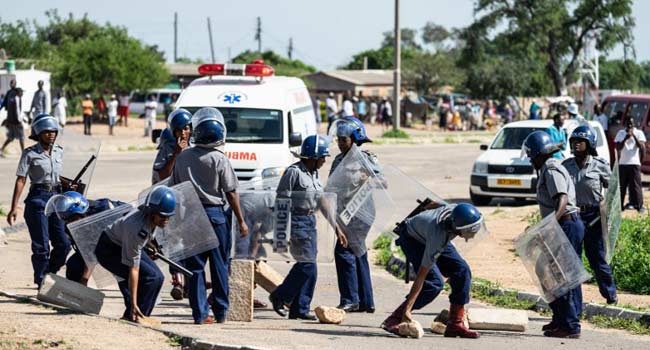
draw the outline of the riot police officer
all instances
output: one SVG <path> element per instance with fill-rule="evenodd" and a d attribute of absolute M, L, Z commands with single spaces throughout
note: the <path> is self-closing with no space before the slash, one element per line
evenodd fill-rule
<path fill-rule="evenodd" d="M 537 199 L 542 217 L 554 215 L 578 256 L 582 256 L 582 243 L 584 236 L 584 225 L 578 214 L 579 209 L 576 205 L 576 198 L 574 185 L 568 172 L 559 159 L 554 158 L 554 154 L 560 150 L 545 131 L 537 131 L 530 134 L 524 141 L 524 149 L 534 168 L 538 171 L 537 194 Z M 553 313 L 552 321 L 542 328 L 545 336 L 564 338 L 579 338 L 581 329 L 579 317 L 582 310 L 582 299 L 581 286 L 578 286 L 549 304 Z"/>
<path fill-rule="evenodd" d="M 405 220 L 404 224 L 400 226 L 399 237 L 395 244 L 400 246 L 416 272 L 417 276 L 406 299 L 381 325 L 382 329 L 398 335 L 398 325 L 402 322 L 411 321 L 411 309 L 420 309 L 432 302 L 440 293 L 444 285 L 444 277 L 448 277 L 451 288 L 449 317 L 444 337 L 478 338 L 480 334 L 465 327 L 463 323 L 464 311 L 464 305 L 469 303 L 471 280 L 471 272 L 467 263 L 460 255 L 450 241 L 458 236 L 466 240 L 471 239 L 485 230 L 483 215 L 472 204 L 461 203 L 457 205 L 442 205 L 434 209 L 426 210 L 419 214 Z"/>
<path fill-rule="evenodd" d="M 189 283 L 189 299 L 195 324 L 205 324 L 216 323 L 225 323 L 229 305 L 228 273 L 231 247 L 230 216 L 223 208 L 227 201 L 238 221 L 241 235 L 246 237 L 248 229 L 241 210 L 237 191 L 239 184 L 232 165 L 221 149 L 225 145 L 227 132 L 222 114 L 216 108 L 201 108 L 193 115 L 192 122 L 193 135 L 195 146 L 180 153 L 176 159 L 171 179 L 172 185 L 187 181 L 192 182 L 211 222 L 220 244 L 219 247 L 184 260 L 183 265 L 194 273 Z M 210 268 L 212 283 L 211 305 L 215 318 L 209 316 L 209 305 L 206 297 L 205 276 L 205 262 L 210 259 Z"/>
<path fill-rule="evenodd" d="M 602 224 L 606 222 L 606 218 L 601 216 L 601 208 L 604 204 L 604 191 L 608 186 L 611 173 L 608 161 L 598 156 L 596 145 L 596 136 L 590 126 L 578 126 L 572 133 L 569 141 L 575 157 L 564 160 L 563 165 L 569 173 L 574 183 L 575 187 L 577 204 L 580 209 L 580 216 L 585 227 L 584 242 L 584 249 L 591 268 L 595 275 L 600 293 L 606 300 L 608 304 L 615 304 L 617 300 L 616 286 L 612 274 L 612 270 L 606 260 L 606 253 L 603 238 Z"/>
<path fill-rule="evenodd" d="M 363 312 L 374 313 L 375 309 L 370 271 L 367 252 L 364 247 L 353 247 L 351 240 L 345 249 L 338 240 L 335 249 L 335 261 L 340 299 L 340 303 L 337 307 L 348 312 Z M 335 121 L 335 128 L 337 144 L 341 153 L 333 159 L 330 175 L 335 171 L 353 145 L 360 146 L 365 143 L 372 142 L 367 136 L 364 125 L 358 118 L 350 117 Z M 365 222 L 374 220 L 375 211 L 374 204 L 371 200 L 364 202 L 368 212 L 372 217 L 368 220 L 361 220 L 355 217 L 346 225 L 342 225 L 350 238 L 352 234 L 358 235 L 365 238 L 359 243 L 365 246 L 365 239 L 371 227 L 371 223 Z M 366 164 L 370 166 L 375 175 L 381 175 L 381 170 L 376 156 L 363 149 L 362 154 L 367 160 Z M 348 193 L 356 189 L 345 188 Z M 338 206 L 337 210 L 341 211 L 345 208 Z M 351 182 L 345 187 L 354 186 Z M 339 199 L 343 197 L 339 194 Z"/>
<path fill-rule="evenodd" d="M 40 287 L 45 274 L 49 272 L 55 273 L 65 264 L 66 258 L 70 250 L 70 243 L 64 231 L 64 223 L 56 216 L 47 217 L 44 213 L 45 206 L 50 197 L 61 192 L 62 185 L 72 186 L 65 179 L 60 176 L 63 170 L 63 148 L 55 143 L 59 132 L 58 122 L 55 118 L 47 114 L 41 114 L 35 118 L 32 124 L 30 138 L 38 143 L 28 148 L 23 151 L 18 165 L 11 207 L 7 220 L 11 226 L 15 223 L 17 215 L 17 206 L 28 176 L 31 184 L 25 203 L 24 217 L 30 234 L 32 254 L 31 259 L 34 272 L 34 283 Z M 50 242 L 53 247 L 50 251 Z"/>
<path fill-rule="evenodd" d="M 161 135 L 157 154 L 153 165 L 152 180 L 154 184 L 170 176 L 172 172 L 174 163 L 176 158 L 180 152 L 188 147 L 191 133 L 191 122 L 192 116 L 190 112 L 181 108 L 170 113 L 168 120 L 168 128 L 164 129 Z"/>
<path fill-rule="evenodd" d="M 292 198 L 291 213 L 291 228 L 292 252 L 300 253 L 302 259 L 295 263 L 283 282 L 269 297 L 275 311 L 282 317 L 287 317 L 285 306 L 290 304 L 289 319 L 316 320 L 315 316 L 309 312 L 317 278 L 316 249 L 316 218 L 314 211 L 318 205 L 318 194 L 323 192 L 323 188 L 318 177 L 318 170 L 325 164 L 325 158 L 329 156 L 329 139 L 320 135 L 311 135 L 303 140 L 299 156 L 301 160 L 289 166 L 284 172 L 276 190 L 278 198 Z M 337 234 L 342 245 L 346 248 L 347 244 L 345 236 L 337 229 Z"/>
<path fill-rule="evenodd" d="M 95 249 L 95 254 L 100 265 L 117 277 L 121 278 L 120 287 L 126 307 L 123 317 L 134 322 L 145 316 L 150 316 L 165 278 L 159 268 L 147 254 L 142 254 L 143 249 L 153 240 L 156 227 L 164 228 L 168 224 L 170 217 L 175 214 L 176 198 L 173 190 L 165 186 L 157 186 L 148 194 L 143 205 L 139 208 L 120 218 L 102 233 Z"/>

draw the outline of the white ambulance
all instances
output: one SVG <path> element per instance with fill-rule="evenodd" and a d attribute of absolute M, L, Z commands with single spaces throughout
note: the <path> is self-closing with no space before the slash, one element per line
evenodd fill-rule
<path fill-rule="evenodd" d="M 215 107 L 224 115 L 227 132 L 227 140 L 225 152 L 231 162 L 240 181 L 254 181 L 281 175 L 285 168 L 297 160 L 292 154 L 291 150 L 298 152 L 303 139 L 316 133 L 315 115 L 310 96 L 304 83 L 300 79 L 292 77 L 275 76 L 273 68 L 260 61 L 256 61 L 252 64 L 203 64 L 198 69 L 200 74 L 205 77 L 194 80 L 181 94 L 175 106 L 186 109 L 192 113 L 203 107 Z"/>

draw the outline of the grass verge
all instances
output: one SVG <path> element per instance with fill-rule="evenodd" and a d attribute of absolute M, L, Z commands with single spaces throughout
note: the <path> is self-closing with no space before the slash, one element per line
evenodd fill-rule
<path fill-rule="evenodd" d="M 384 132 L 382 135 L 383 138 L 392 138 L 407 139 L 411 138 L 409 134 L 402 130 L 391 130 Z"/>

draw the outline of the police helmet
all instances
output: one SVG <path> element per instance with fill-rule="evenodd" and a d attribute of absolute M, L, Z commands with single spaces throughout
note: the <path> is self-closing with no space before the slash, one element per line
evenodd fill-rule
<path fill-rule="evenodd" d="M 89 202 L 84 196 L 77 192 L 73 191 L 67 191 L 67 192 L 53 196 L 47 202 L 44 213 L 48 216 L 54 213 L 58 216 L 59 219 L 66 221 L 77 215 L 83 215 L 89 210 Z"/>
<path fill-rule="evenodd" d="M 317 135 L 311 135 L 304 139 L 302 144 L 300 153 L 299 157 L 303 159 L 317 159 L 325 157 L 330 156 L 329 149 L 329 144 L 330 142 L 326 136 L 315 134 Z"/>
<path fill-rule="evenodd" d="M 451 220 L 454 230 L 464 237 L 470 236 L 472 237 L 480 231 L 483 225 L 483 217 L 479 210 L 473 205 L 466 203 L 460 203 L 453 208 L 451 212 Z"/>
<path fill-rule="evenodd" d="M 549 134 L 544 131 L 536 131 L 528 135 L 523 144 L 523 150 L 528 157 L 532 160 L 541 155 L 550 155 L 560 150 L 555 143 L 551 139 Z"/>
<path fill-rule="evenodd" d="M 588 151 L 592 156 L 598 156 L 596 147 L 597 147 L 596 137 L 595 133 L 592 128 L 586 125 L 581 125 L 574 129 L 569 139 L 570 142 L 575 139 L 578 139 L 587 141 L 588 147 Z"/>
<path fill-rule="evenodd" d="M 169 114 L 168 119 L 169 128 L 171 129 L 172 133 L 176 131 L 184 128 L 191 123 L 192 119 L 192 114 L 185 109 L 181 108 L 175 110 Z"/>
<path fill-rule="evenodd" d="M 364 124 L 357 118 L 353 117 L 347 117 L 337 121 L 336 128 L 336 137 L 351 137 L 354 141 L 359 143 L 372 142 L 367 136 Z"/>
<path fill-rule="evenodd" d="M 225 144 L 226 134 L 226 129 L 223 115 L 215 108 L 201 108 L 192 116 L 192 123 L 194 143 L 200 145 L 219 146 Z"/>
<path fill-rule="evenodd" d="M 176 143 L 176 140 L 172 132 L 169 128 L 164 128 L 160 136 L 159 143 L 159 145 L 161 145 L 166 142 L 171 142 Z"/>
<path fill-rule="evenodd" d="M 147 212 L 152 213 L 158 214 L 162 216 L 169 217 L 175 214 L 176 201 L 176 197 L 172 189 L 166 186 L 157 186 L 152 189 L 146 198 L 144 205 Z"/>
<path fill-rule="evenodd" d="M 52 116 L 48 114 L 43 113 L 38 115 L 33 121 L 31 127 L 31 135 L 28 137 L 33 140 L 38 141 L 38 137 L 42 132 L 47 131 L 54 131 L 58 133 L 59 129 L 58 121 Z"/>

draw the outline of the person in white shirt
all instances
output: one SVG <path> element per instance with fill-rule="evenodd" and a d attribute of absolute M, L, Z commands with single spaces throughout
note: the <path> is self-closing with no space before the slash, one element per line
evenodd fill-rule
<path fill-rule="evenodd" d="M 338 106 L 336 101 L 334 98 L 334 93 L 332 92 L 331 91 L 325 101 L 326 113 L 326 114 L 328 125 L 327 129 L 328 131 L 332 123 L 335 119 L 336 115 L 338 112 Z"/>
<path fill-rule="evenodd" d="M 67 101 L 66 96 L 59 92 L 54 102 L 54 116 L 62 128 L 65 127 L 67 120 Z"/>
<path fill-rule="evenodd" d="M 144 136 L 147 137 L 151 136 L 152 132 L 155 127 L 156 115 L 157 103 L 154 95 L 150 95 L 148 100 L 145 104 L 145 117 Z"/>
<path fill-rule="evenodd" d="M 115 95 L 113 93 L 110 100 L 107 105 L 108 124 L 109 126 L 109 135 L 113 136 L 113 129 L 116 123 L 118 106 L 119 104 Z"/>
<path fill-rule="evenodd" d="M 594 104 L 594 120 L 598 121 L 601 125 L 602 127 L 604 132 L 607 132 L 608 128 L 608 119 L 607 115 L 603 113 L 602 106 L 598 104 Z"/>
<path fill-rule="evenodd" d="M 635 127 L 635 120 L 631 117 L 626 120 L 626 128 L 619 130 L 614 140 L 619 159 L 619 166 L 621 194 L 621 202 L 623 205 L 628 188 L 630 193 L 630 204 L 640 213 L 644 213 L 641 177 L 641 164 L 645 150 L 645 146 L 646 138 L 643 132 Z"/>
<path fill-rule="evenodd" d="M 349 117 L 354 117 L 354 106 L 352 102 L 349 98 L 345 98 L 344 102 L 343 103 L 341 113 L 344 118 Z"/>

